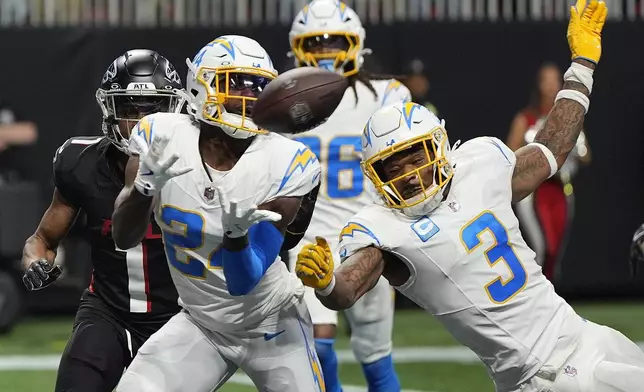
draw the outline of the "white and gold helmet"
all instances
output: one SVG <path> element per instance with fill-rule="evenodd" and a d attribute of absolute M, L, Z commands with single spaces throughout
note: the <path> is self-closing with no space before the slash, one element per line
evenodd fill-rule
<path fill-rule="evenodd" d="M 243 36 L 227 35 L 218 38 L 210 42 L 199 51 L 192 61 L 185 59 L 189 69 L 187 79 L 188 110 L 196 119 L 218 127 L 234 138 L 245 139 L 267 131 L 260 129 L 251 119 L 252 110 L 257 97 L 265 87 L 277 74 L 269 55 L 261 45 L 254 40 Z"/>
<path fill-rule="evenodd" d="M 445 188 L 453 176 L 454 171 L 450 156 L 451 148 L 444 125 L 433 113 L 423 106 L 412 102 L 400 102 L 395 104 L 381 108 L 371 116 L 364 130 L 362 140 L 362 168 L 365 174 L 373 183 L 381 198 L 388 207 L 399 209 L 408 216 L 418 216 L 426 214 L 437 208 L 442 200 Z M 410 153 L 414 155 L 411 161 L 406 161 Z M 405 163 L 397 166 L 396 160 Z"/>
<path fill-rule="evenodd" d="M 337 0 L 314 0 L 300 11 L 293 22 L 289 36 L 291 51 L 288 55 L 294 57 L 296 67 L 310 66 L 324 68 L 347 77 L 358 73 L 364 62 L 364 55 L 370 53 L 370 49 L 364 49 L 364 42 L 366 38 L 366 33 L 357 14 L 344 3 Z"/>

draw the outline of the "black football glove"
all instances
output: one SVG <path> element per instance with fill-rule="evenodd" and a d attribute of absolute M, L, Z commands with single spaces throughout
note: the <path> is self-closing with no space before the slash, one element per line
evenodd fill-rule
<path fill-rule="evenodd" d="M 29 291 L 39 290 L 48 286 L 51 284 L 61 275 L 62 271 L 59 266 L 53 266 L 45 260 L 41 259 L 33 262 L 31 264 L 25 273 L 22 279 L 24 284 Z"/>
<path fill-rule="evenodd" d="M 631 272 L 634 277 L 639 272 L 640 264 L 644 264 L 644 224 L 638 228 L 634 234 L 630 250 L 630 256 Z"/>

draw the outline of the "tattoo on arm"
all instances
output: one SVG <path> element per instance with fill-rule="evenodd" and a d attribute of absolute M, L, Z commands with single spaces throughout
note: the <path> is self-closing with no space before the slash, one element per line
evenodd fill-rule
<path fill-rule="evenodd" d="M 556 159 L 559 168 L 563 165 L 569 154 L 575 146 L 583 126 L 585 111 L 584 107 L 578 102 L 568 99 L 561 99 L 555 103 L 544 124 L 535 137 L 534 142 L 542 144 L 552 151 Z M 516 151 L 517 159 L 512 179 L 513 201 L 518 201 L 533 192 L 541 183 L 547 179 L 550 173 L 550 167 L 548 161 L 538 147 L 526 146 Z M 589 91 L 583 84 L 566 80 L 563 85 L 563 90 L 575 90 L 589 96 Z M 594 69 L 594 64 L 584 60 L 574 60 L 589 68 Z"/>
<path fill-rule="evenodd" d="M 360 250 L 352 256 L 347 259 L 335 272 L 336 283 L 335 287 L 330 295 L 325 297 L 318 296 L 321 302 L 330 309 L 337 310 L 346 309 L 350 307 L 366 293 L 374 287 L 382 274 L 385 265 L 382 251 L 374 247 L 368 247 Z"/>

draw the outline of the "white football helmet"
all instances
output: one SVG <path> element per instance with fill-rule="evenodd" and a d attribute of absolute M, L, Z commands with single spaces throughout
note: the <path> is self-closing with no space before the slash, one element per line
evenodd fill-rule
<path fill-rule="evenodd" d="M 288 55 L 295 58 L 295 67 L 310 66 L 324 68 L 347 77 L 358 73 L 364 62 L 364 55 L 372 52 L 368 49 L 364 49 L 364 42 L 366 38 L 366 33 L 357 14 L 344 3 L 337 0 L 314 0 L 300 11 L 293 22 L 289 36 L 292 51 Z"/>
<path fill-rule="evenodd" d="M 444 125 L 433 113 L 423 106 L 412 102 L 401 102 L 381 108 L 371 116 L 364 130 L 362 140 L 362 170 L 373 183 L 385 204 L 389 207 L 399 209 L 408 216 L 420 216 L 428 213 L 438 207 L 443 197 L 443 191 L 453 176 L 454 170 L 450 157 L 451 148 Z M 419 147 L 423 149 L 427 159 L 411 170 L 399 174 L 394 178 L 387 178 L 384 172 L 384 161 L 399 153 L 409 149 L 416 152 Z M 409 176 L 416 176 L 422 191 L 405 199 L 402 190 L 397 188 L 396 183 Z M 421 175 L 421 171 L 430 167 L 433 169 L 432 183 L 425 183 Z"/>
<path fill-rule="evenodd" d="M 218 127 L 234 138 L 243 139 L 267 132 L 260 129 L 251 119 L 252 109 L 258 95 L 277 74 L 269 55 L 261 45 L 254 40 L 243 36 L 228 35 L 219 37 L 202 48 L 192 60 L 186 59 L 188 67 L 187 86 L 188 110 L 196 119 Z"/>

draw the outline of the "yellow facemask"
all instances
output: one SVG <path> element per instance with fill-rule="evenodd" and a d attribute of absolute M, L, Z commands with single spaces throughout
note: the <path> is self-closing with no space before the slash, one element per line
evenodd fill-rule
<path fill-rule="evenodd" d="M 207 94 L 202 106 L 202 114 L 204 119 L 227 126 L 258 134 L 264 134 L 268 131 L 258 129 L 250 118 L 252 103 L 257 100 L 257 96 L 270 81 L 274 79 L 277 75 L 266 70 L 250 67 L 231 66 L 218 68 L 200 67 L 196 75 L 196 81 L 205 87 Z M 241 123 L 232 123 L 230 119 L 226 118 L 229 113 L 241 116 Z M 249 90 L 250 95 L 238 95 L 233 90 Z"/>
<path fill-rule="evenodd" d="M 339 69 L 343 70 L 342 75 L 346 77 L 353 75 L 359 72 L 358 57 L 360 53 L 360 38 L 358 34 L 343 32 L 312 32 L 304 34 L 298 35 L 291 41 L 291 46 L 293 54 L 302 66 L 309 66 L 323 68 L 335 72 Z M 343 40 L 344 48 L 330 51 L 326 53 L 316 53 L 307 48 L 308 44 L 313 39 L 320 41 L 334 41 Z"/>
<path fill-rule="evenodd" d="M 362 162 L 362 169 L 366 176 L 371 180 L 388 207 L 399 209 L 415 206 L 431 198 L 447 185 L 453 176 L 453 170 L 445 155 L 446 151 L 447 135 L 442 127 L 435 127 L 429 132 L 400 143 L 395 144 L 388 148 L 381 151 L 370 158 Z M 382 172 L 379 168 L 385 160 L 398 153 L 418 145 L 424 150 L 426 159 L 424 164 L 412 170 L 385 181 L 381 178 Z M 417 176 L 422 190 L 420 194 L 405 200 L 395 183 L 408 176 Z M 432 183 L 424 183 L 421 171 L 429 167 L 433 167 Z"/>

